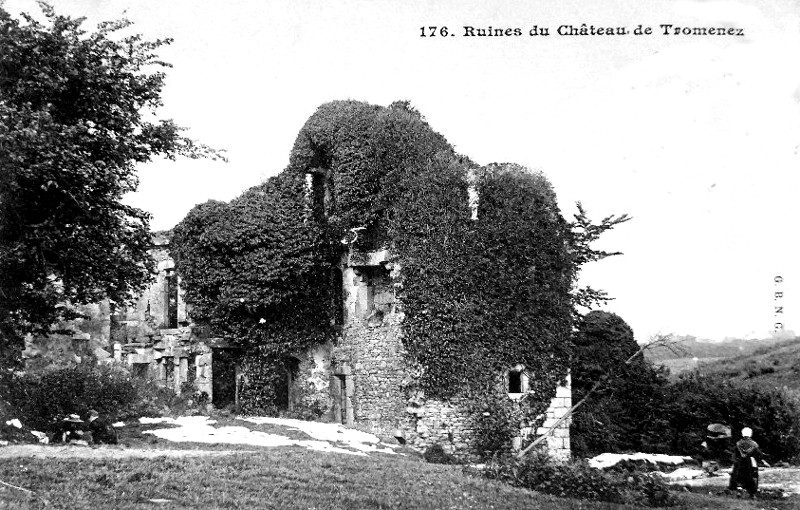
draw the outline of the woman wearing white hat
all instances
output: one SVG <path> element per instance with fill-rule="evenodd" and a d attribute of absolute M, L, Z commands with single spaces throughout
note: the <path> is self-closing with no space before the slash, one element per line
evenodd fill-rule
<path fill-rule="evenodd" d="M 735 445 L 733 457 L 734 462 L 729 483 L 729 490 L 737 490 L 740 485 L 754 498 L 758 488 L 758 462 L 761 461 L 764 465 L 769 466 L 763 459 L 763 455 L 759 448 L 759 446 L 752 438 L 752 429 L 745 427 L 741 432 L 742 437 Z"/>

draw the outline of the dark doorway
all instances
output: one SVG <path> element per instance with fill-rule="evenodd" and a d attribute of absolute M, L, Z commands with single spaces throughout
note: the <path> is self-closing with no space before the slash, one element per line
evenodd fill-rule
<path fill-rule="evenodd" d="M 212 402 L 215 407 L 222 408 L 234 404 L 236 396 L 236 371 L 237 357 L 232 349 L 212 349 Z"/>
<path fill-rule="evenodd" d="M 337 381 L 339 384 L 339 394 L 340 400 L 338 408 L 341 410 L 340 415 L 340 419 L 339 421 L 343 424 L 347 425 L 347 403 L 346 380 L 346 375 L 337 375 Z"/>
<path fill-rule="evenodd" d="M 144 379 L 147 378 L 149 369 L 149 363 L 133 363 L 132 368 L 132 375 L 136 378 Z"/>
<path fill-rule="evenodd" d="M 165 376 L 164 383 L 167 388 L 174 388 L 174 383 L 175 367 L 173 358 L 169 357 L 163 357 L 162 360 L 164 368 L 164 372 Z"/>
<path fill-rule="evenodd" d="M 165 276 L 166 280 L 167 310 L 165 322 L 167 328 L 173 329 L 178 327 L 178 285 L 177 276 L 174 270 L 168 269 Z"/>

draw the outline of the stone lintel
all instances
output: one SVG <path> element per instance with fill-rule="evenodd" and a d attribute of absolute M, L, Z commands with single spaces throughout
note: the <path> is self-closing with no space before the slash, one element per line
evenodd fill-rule
<path fill-rule="evenodd" d="M 388 249 L 378 250 L 379 251 L 364 252 L 350 251 L 347 256 L 346 266 L 350 267 L 359 266 L 377 266 L 389 262 L 390 253 Z"/>
<path fill-rule="evenodd" d="M 132 352 L 136 351 L 138 349 L 143 348 L 152 347 L 153 343 L 130 343 L 126 344 L 122 344 L 121 347 L 123 351 Z"/>

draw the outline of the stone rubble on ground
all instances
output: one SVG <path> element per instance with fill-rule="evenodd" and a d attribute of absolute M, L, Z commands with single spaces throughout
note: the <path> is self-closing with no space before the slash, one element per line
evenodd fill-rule
<path fill-rule="evenodd" d="M 10 420 L 6 421 L 6 425 L 13 426 L 19 429 L 23 428 L 22 427 L 20 420 L 15 418 L 15 419 Z"/>

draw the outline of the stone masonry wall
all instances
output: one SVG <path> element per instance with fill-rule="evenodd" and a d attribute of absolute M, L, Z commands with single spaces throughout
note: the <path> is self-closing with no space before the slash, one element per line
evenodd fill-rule
<path fill-rule="evenodd" d="M 566 384 L 559 386 L 556 390 L 556 395 L 551 401 L 550 405 L 546 411 L 545 420 L 532 437 L 539 436 L 545 433 L 563 417 L 565 416 L 572 406 L 571 385 L 571 379 L 568 374 Z M 554 458 L 561 459 L 567 459 L 571 456 L 570 437 L 570 430 L 571 418 L 567 418 L 559 423 L 550 435 L 546 438 L 547 449 Z M 529 430 L 523 430 L 523 434 L 531 434 Z"/>
<path fill-rule="evenodd" d="M 393 434 L 420 451 L 437 443 L 451 454 L 466 455 L 475 432 L 471 430 L 464 400 L 441 401 L 427 398 L 413 389 L 417 370 L 409 364 L 402 342 L 402 314 L 395 303 L 392 267 L 386 251 L 366 254 L 349 254 L 342 262 L 344 323 L 339 341 L 330 347 L 328 368 L 330 375 L 327 391 L 331 419 L 349 424 L 357 423 L 368 426 L 372 431 Z M 544 423 L 535 432 L 530 428 L 522 429 L 514 445 L 518 447 L 543 433 L 571 408 L 571 392 L 568 384 L 559 388 L 544 417 Z M 569 420 L 564 420 L 544 442 L 551 455 L 557 458 L 569 458 Z M 302 377 L 307 377 L 309 366 L 326 367 L 325 362 L 314 363 L 301 362 Z M 318 391 L 325 391 L 324 384 L 314 384 Z"/>

